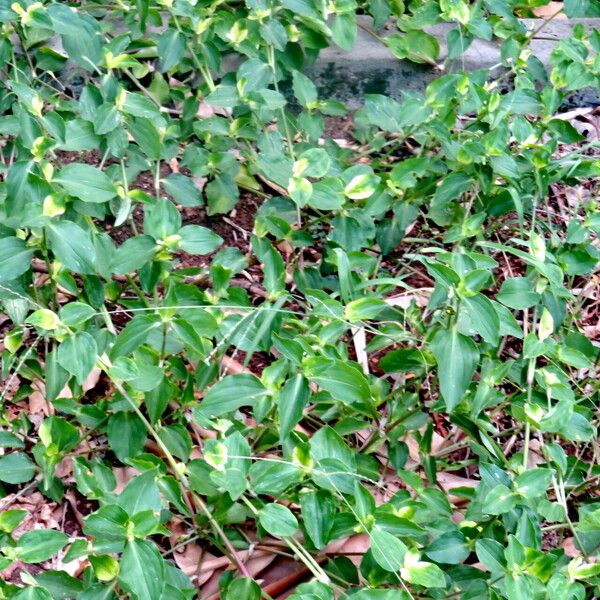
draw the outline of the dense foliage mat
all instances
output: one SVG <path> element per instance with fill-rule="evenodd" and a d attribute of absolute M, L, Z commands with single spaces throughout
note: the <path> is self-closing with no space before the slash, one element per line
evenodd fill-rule
<path fill-rule="evenodd" d="M 581 600 L 600 596 L 600 447 L 598 443 L 599 286 L 598 121 L 591 109 L 562 115 L 562 103 L 575 90 L 599 87 L 600 34 L 580 23 L 553 47 L 548 71 L 529 47 L 552 18 L 600 16 L 597 0 L 405 0 L 214 0 L 87 0 L 69 2 L 0 0 L 0 302 L 3 339 L 0 420 L 0 598 L 22 599 L 142 600 L 291 598 L 295 600 L 461 598 Z M 357 33 L 357 14 L 371 14 L 368 29 L 398 57 L 440 72 L 424 93 L 407 92 L 401 101 L 373 94 L 353 116 L 338 102 L 323 98 L 303 71 L 328 44 L 351 50 Z M 460 56 L 477 37 L 501 46 L 501 63 L 486 71 L 460 72 Z M 427 26 L 450 21 L 445 61 Z M 525 22 L 541 10 L 546 21 Z"/>

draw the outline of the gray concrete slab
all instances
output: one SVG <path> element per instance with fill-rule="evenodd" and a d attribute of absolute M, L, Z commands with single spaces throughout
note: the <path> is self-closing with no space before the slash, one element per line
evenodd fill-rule
<path fill-rule="evenodd" d="M 439 63 L 445 67 L 443 72 L 428 65 L 421 65 L 395 58 L 385 45 L 363 29 L 359 28 L 356 44 L 351 51 L 344 51 L 336 47 L 329 47 L 321 52 L 317 61 L 306 69 L 306 74 L 314 80 L 323 97 L 330 97 L 344 102 L 352 109 L 361 105 L 365 93 L 380 93 L 399 98 L 405 90 L 423 90 L 428 83 L 444 72 L 453 72 L 460 70 L 472 71 L 497 65 L 501 62 L 500 41 L 475 40 L 459 60 L 447 61 L 446 36 L 453 26 L 449 24 L 442 24 L 426 29 L 436 37 L 441 47 Z M 531 52 L 547 67 L 551 51 L 559 40 L 572 35 L 572 29 L 575 24 L 582 23 L 589 28 L 600 28 L 600 19 L 579 19 L 557 20 L 548 23 L 531 44 Z M 600 105 L 600 96 L 597 90 L 586 90 L 575 95 L 569 102 L 573 105 Z M 528 30 L 535 31 L 543 21 L 539 19 L 522 19 Z M 368 17 L 360 17 L 362 25 L 371 28 L 372 20 Z"/>

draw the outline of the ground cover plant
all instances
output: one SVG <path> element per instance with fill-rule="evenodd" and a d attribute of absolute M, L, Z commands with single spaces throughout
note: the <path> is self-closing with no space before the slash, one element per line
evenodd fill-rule
<path fill-rule="evenodd" d="M 582 22 L 554 46 L 547 70 L 530 47 L 554 18 L 600 16 L 598 1 L 335 0 L 328 3 L 309 0 L 83 0 L 79 2 L 0 1 L 0 296 L 2 339 L 0 430 L 0 598 L 173 600 L 197 598 L 314 600 L 435 598 L 586 599 L 600 596 L 600 460 L 597 368 L 599 359 L 598 199 L 600 121 L 592 108 L 565 112 L 565 102 L 578 90 L 599 87 L 600 34 Z M 423 93 L 406 92 L 401 100 L 371 94 L 353 115 L 339 102 L 320 96 L 304 69 L 330 44 L 351 51 L 360 24 L 399 57 L 440 72 Z M 462 73 L 460 57 L 478 37 L 501 46 L 501 63 L 490 69 Z M 449 21 L 446 59 L 427 26 Z"/>

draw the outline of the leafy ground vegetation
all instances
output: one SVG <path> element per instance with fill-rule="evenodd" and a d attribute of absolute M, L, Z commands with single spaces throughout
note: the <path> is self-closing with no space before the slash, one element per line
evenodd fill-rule
<path fill-rule="evenodd" d="M 422 598 L 583 600 L 600 596 L 600 447 L 598 441 L 599 285 L 598 118 L 591 108 L 564 113 L 564 103 L 576 90 L 599 87 L 600 33 L 580 25 L 554 46 L 547 71 L 529 47 L 551 19 L 600 15 L 598 1 L 466 0 L 245 0 L 83 0 L 79 2 L 0 0 L 0 299 L 2 310 L 0 597 L 18 600 L 192 599 L 397 600 Z M 340 103 L 321 97 L 303 70 L 330 43 L 351 50 L 360 13 L 371 14 L 374 36 L 388 22 L 388 36 L 380 39 L 397 56 L 440 71 L 423 94 L 409 93 L 400 101 L 372 94 L 353 116 Z M 460 73 L 460 57 L 476 37 L 499 42 L 502 62 L 488 70 Z M 448 58 L 441 64 L 438 43 L 425 28 L 449 21 Z M 518 18 L 545 15 L 534 29 Z"/>

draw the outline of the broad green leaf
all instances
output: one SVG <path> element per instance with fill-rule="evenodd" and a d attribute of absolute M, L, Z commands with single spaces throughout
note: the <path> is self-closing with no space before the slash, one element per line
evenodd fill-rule
<path fill-rule="evenodd" d="M 305 375 L 323 389 L 330 393 L 334 399 L 347 404 L 363 403 L 371 404 L 372 398 L 368 381 L 365 376 L 359 369 L 339 360 L 320 358 L 312 358 L 305 361 Z"/>
<path fill-rule="evenodd" d="M 36 586 L 29 586 L 21 589 L 13 596 L 12 595 L 12 600 L 54 600 L 53 596 L 47 590 L 42 587 Z"/>
<path fill-rule="evenodd" d="M 156 242 L 152 237 L 142 235 L 136 237 L 130 238 L 118 247 L 111 261 L 110 268 L 113 273 L 122 275 L 130 273 L 141 268 L 153 259 L 158 249 Z"/>
<path fill-rule="evenodd" d="M 493 573 L 500 573 L 504 570 L 506 563 L 504 556 L 504 549 L 502 545 L 495 540 L 486 538 L 484 539 L 477 540 L 475 548 L 477 557 L 486 568 Z"/>
<path fill-rule="evenodd" d="M 508 512 L 514 508 L 519 500 L 518 495 L 506 486 L 501 483 L 490 490 L 485 499 L 483 509 L 487 514 L 500 515 Z"/>
<path fill-rule="evenodd" d="M 230 176 L 222 175 L 218 175 L 215 179 L 211 181 L 206 185 L 205 190 L 209 211 L 209 215 L 226 213 L 232 210 L 235 206 L 239 198 L 239 191 L 235 182 Z"/>
<path fill-rule="evenodd" d="M 161 135 L 159 131 L 157 123 L 153 120 L 147 118 L 135 117 L 127 118 L 127 127 L 136 142 L 144 154 L 151 160 L 159 160 L 161 151 Z"/>
<path fill-rule="evenodd" d="M 140 419 L 136 414 L 128 412 L 118 412 L 110 417 L 107 430 L 109 445 L 119 459 L 123 462 L 130 458 L 134 458 L 143 451 L 144 445 L 146 438 L 146 429 Z"/>
<path fill-rule="evenodd" d="M 224 600 L 239 600 L 243 598 L 245 600 L 260 600 L 262 596 L 260 587 L 258 585 L 254 580 L 248 577 L 242 577 L 244 578 L 235 579 L 228 587 Z"/>
<path fill-rule="evenodd" d="M 80 386 L 85 380 L 92 370 L 95 364 L 98 352 L 96 341 L 88 332 L 79 332 L 66 338 L 60 345 L 58 349 L 58 362 L 65 370 L 74 375 Z"/>
<path fill-rule="evenodd" d="M 406 545 L 394 535 L 376 527 L 371 531 L 369 535 L 371 539 L 371 550 L 374 559 L 380 567 L 387 571 L 398 573 L 404 564 L 404 559 L 408 549 Z"/>
<path fill-rule="evenodd" d="M 438 365 L 438 375 L 441 394 L 449 411 L 453 410 L 462 399 L 470 383 L 479 361 L 479 352 L 474 342 L 469 338 L 459 333 L 455 327 L 449 330 L 443 329 L 437 332 L 431 342 L 431 350 Z"/>
<path fill-rule="evenodd" d="M 385 43 L 394 55 L 398 58 L 403 59 L 407 59 L 413 62 L 419 63 L 434 64 L 440 52 L 440 47 L 437 39 L 433 36 L 423 31 L 412 30 L 403 35 L 393 34 L 385 39 Z"/>
<path fill-rule="evenodd" d="M 443 534 L 425 549 L 425 553 L 427 557 L 438 563 L 454 564 L 458 564 L 464 561 L 469 556 L 470 551 L 463 534 L 457 531 L 453 531 Z"/>
<path fill-rule="evenodd" d="M 333 521 L 336 510 L 336 505 L 333 497 L 330 492 L 323 490 L 317 491 L 308 491 L 300 495 L 300 501 L 302 513 L 302 521 L 305 529 L 316 548 L 320 549 L 326 546 L 330 538 L 330 532 L 333 525 Z"/>
<path fill-rule="evenodd" d="M 465 297 L 462 301 L 461 308 L 464 308 L 463 318 L 466 331 L 464 332 L 471 335 L 478 334 L 487 342 L 491 344 L 497 344 L 499 339 L 500 327 L 500 320 L 492 302 L 480 292 L 472 296 Z"/>
<path fill-rule="evenodd" d="M 117 190 L 104 172 L 96 168 L 86 164 L 80 163 L 71 163 L 62 168 L 53 181 L 58 183 L 71 195 L 81 199 L 86 202 L 99 203 L 107 201 L 113 198 L 117 194 Z"/>
<path fill-rule="evenodd" d="M 35 576 L 35 580 L 46 590 L 50 592 L 53 598 L 58 598 L 63 599 L 76 597 L 79 593 L 83 591 L 83 585 L 81 581 L 69 575 L 65 571 L 47 570 Z"/>
<path fill-rule="evenodd" d="M 49 224 L 46 229 L 50 249 L 54 254 L 57 260 L 61 262 L 66 268 L 77 273 L 89 274 L 95 272 L 96 250 L 90 238 L 90 234 L 74 222 L 64 220 Z"/>
<path fill-rule="evenodd" d="M 313 103 L 317 101 L 318 97 L 316 86 L 307 76 L 298 71 L 293 71 L 293 90 L 295 96 L 302 106 L 308 107 Z"/>
<path fill-rule="evenodd" d="M 94 316 L 96 313 L 95 309 L 88 304 L 80 302 L 70 302 L 62 307 L 59 312 L 60 320 L 69 327 L 76 327 L 84 323 Z"/>
<path fill-rule="evenodd" d="M 277 537 L 288 537 L 294 535 L 298 528 L 298 523 L 296 518 L 290 510 L 281 504 L 271 503 L 262 508 L 259 512 L 258 518 L 261 525 L 268 533 Z"/>
<path fill-rule="evenodd" d="M 504 305 L 517 310 L 522 310 L 534 306 L 539 302 L 540 296 L 533 289 L 531 282 L 526 277 L 513 277 L 503 281 L 499 292 L 495 298 Z"/>
<path fill-rule="evenodd" d="M 180 173 L 172 173 L 162 182 L 166 192 L 171 195 L 176 203 L 186 207 L 191 206 L 197 206 L 201 204 L 201 195 L 200 191 L 192 179 Z"/>
<path fill-rule="evenodd" d="M 30 269 L 33 251 L 27 247 L 24 241 L 16 237 L 5 237 L 0 240 L 0 281 L 9 281 L 15 279 Z"/>
<path fill-rule="evenodd" d="M 129 540 L 126 546 L 121 559 L 121 568 L 118 578 L 119 583 L 127 590 L 135 594 L 137 598 L 147 600 L 161 600 L 165 582 L 165 563 L 154 543 L 144 540 Z"/>
<path fill-rule="evenodd" d="M 121 117 L 114 104 L 106 103 L 99 107 L 94 119 L 94 130 L 97 135 L 105 135 L 118 127 L 121 121 Z"/>
<path fill-rule="evenodd" d="M 6 510 L 0 513 L 0 532 L 6 533 L 10 533 L 16 529 L 28 514 L 26 510 L 13 509 L 11 510 Z"/>
<path fill-rule="evenodd" d="M 119 335 L 111 350 L 111 357 L 114 361 L 116 357 L 130 354 L 146 341 L 150 333 L 161 326 L 161 320 L 159 315 L 153 314 L 146 315 L 142 314 L 136 316 L 130 321 L 126 325 Z"/>
<path fill-rule="evenodd" d="M 234 411 L 244 406 L 251 406 L 270 393 L 254 375 L 246 374 L 238 374 L 225 377 L 206 392 L 198 407 L 194 409 L 194 416 L 201 418 L 214 418 Z"/>
<path fill-rule="evenodd" d="M 131 517 L 140 512 L 149 510 L 158 513 L 161 509 L 161 500 L 158 487 L 156 481 L 156 470 L 149 470 L 131 479 L 117 499 L 118 505 L 126 511 Z M 123 429 L 122 434 L 124 437 L 128 432 L 126 425 Z"/>
<path fill-rule="evenodd" d="M 302 375 L 298 374 L 293 378 L 289 379 L 281 389 L 277 397 L 277 402 L 279 417 L 279 432 L 281 441 L 290 434 L 297 423 L 301 420 L 304 409 L 308 403 L 310 396 L 310 389 L 307 381 Z"/>
<path fill-rule="evenodd" d="M 129 517 L 125 510 L 114 504 L 108 504 L 103 506 L 85 518 L 83 532 L 87 535 L 106 541 L 124 541 L 127 537 L 127 531 L 126 527 Z"/>
<path fill-rule="evenodd" d="M 375 319 L 380 313 L 389 306 L 382 300 L 375 298 L 365 298 L 367 297 L 354 300 L 347 304 L 344 310 L 344 315 L 347 320 L 353 323 L 359 321 Z"/>
<path fill-rule="evenodd" d="M 446 580 L 443 571 L 436 565 L 432 563 L 420 560 L 417 551 L 412 550 L 407 553 L 404 566 L 401 570 L 401 576 L 407 581 L 411 583 L 429 588 L 439 588 L 446 587 Z"/>
<path fill-rule="evenodd" d="M 167 71 L 179 64 L 185 52 L 186 44 L 186 39 L 183 33 L 174 28 L 169 28 L 159 36 L 157 47 L 159 58 L 160 56 L 159 68 L 161 72 Z"/>
<path fill-rule="evenodd" d="M 545 494 L 551 484 L 553 474 L 552 470 L 544 468 L 534 468 L 521 473 L 514 481 L 518 493 L 529 499 L 533 499 Z"/>
<path fill-rule="evenodd" d="M 18 484 L 28 482 L 34 477 L 35 471 L 35 467 L 27 455 L 23 453 L 18 452 L 6 455 L 0 458 L 0 481 L 11 484 Z"/>
<path fill-rule="evenodd" d="M 24 533 L 18 540 L 18 555 L 20 560 L 25 563 L 37 563 L 45 561 L 52 557 L 66 545 L 68 538 L 63 532 L 49 529 L 41 530 L 32 530 Z"/>
<path fill-rule="evenodd" d="M 600 17 L 600 6 L 593 0 L 565 0 L 564 7 L 565 14 L 570 18 L 595 17 Z"/>
<path fill-rule="evenodd" d="M 223 239 L 218 235 L 208 228 L 197 225 L 186 225 L 180 229 L 178 233 L 181 237 L 181 241 L 180 245 L 181 249 L 189 253 L 198 255 L 203 254 L 209 254 L 213 252 L 223 243 Z"/>

